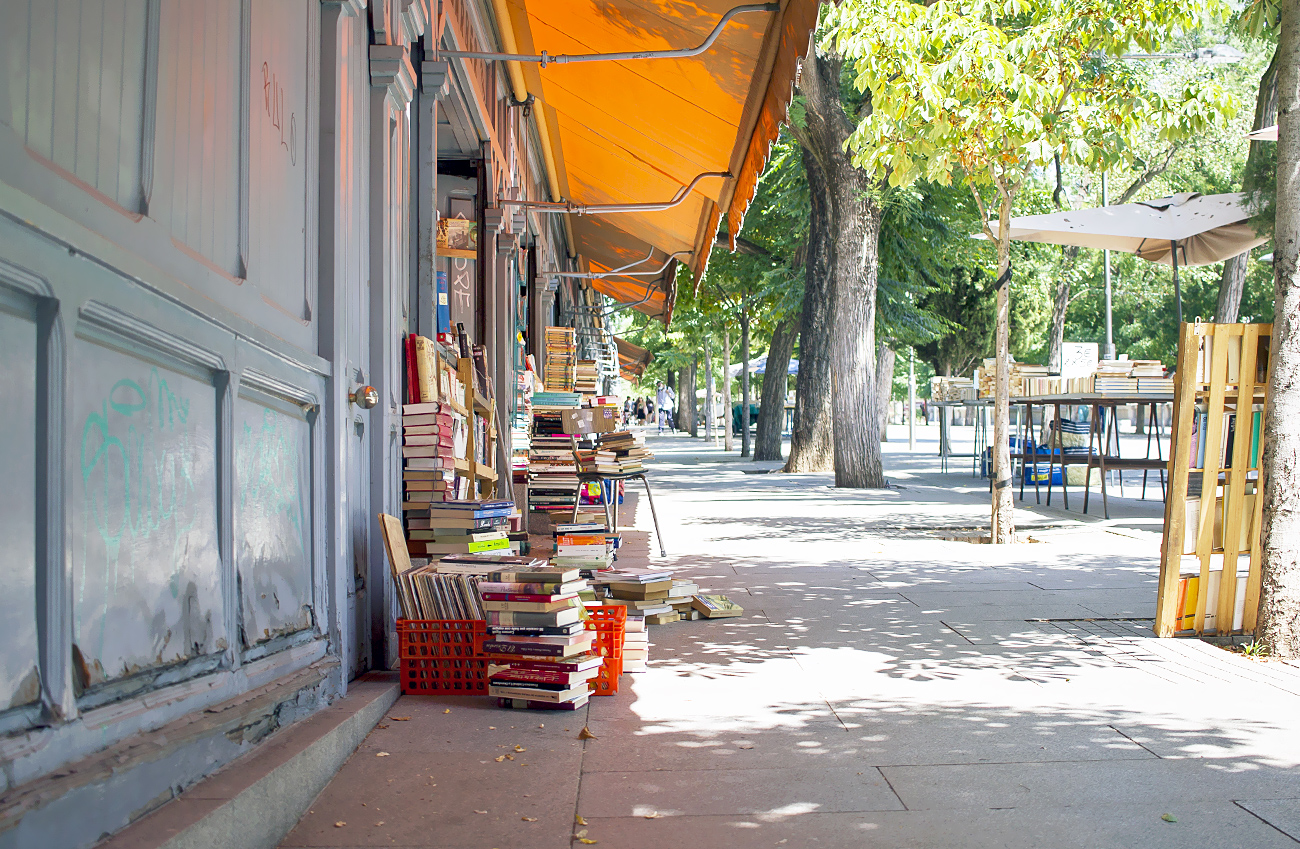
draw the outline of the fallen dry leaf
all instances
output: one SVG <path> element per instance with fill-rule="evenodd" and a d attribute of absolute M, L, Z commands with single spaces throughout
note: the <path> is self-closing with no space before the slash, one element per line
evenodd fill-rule
<path fill-rule="evenodd" d="M 520 820 L 527 822 L 533 822 L 537 821 L 537 818 L 533 817 L 523 816 Z"/>
<path fill-rule="evenodd" d="M 479 814 L 486 814 L 489 813 L 485 810 L 475 810 L 474 813 Z"/>
<path fill-rule="evenodd" d="M 392 716 L 388 718 L 393 721 L 408 721 L 412 718 L 409 716 Z"/>
<path fill-rule="evenodd" d="M 505 759 L 505 755 L 500 755 L 502 756 L 497 756 L 494 760 L 499 763 L 503 762 Z"/>
<path fill-rule="evenodd" d="M 389 725 L 387 724 L 377 724 L 376 728 L 381 729 L 385 729 L 389 727 Z"/>
<path fill-rule="evenodd" d="M 344 821 L 337 821 L 334 823 L 334 827 L 339 828 L 346 826 L 346 822 Z"/>
<path fill-rule="evenodd" d="M 514 752 L 525 752 L 526 748 L 518 744 L 514 746 Z"/>
<path fill-rule="evenodd" d="M 578 825 L 582 825 L 584 826 L 588 825 L 587 821 L 580 815 L 575 815 L 575 821 Z"/>
<path fill-rule="evenodd" d="M 508 754 L 504 756 L 507 760 L 513 761 L 514 759 L 513 755 Z"/>
<path fill-rule="evenodd" d="M 383 826 L 386 822 L 381 820 L 382 821 L 377 821 L 374 826 Z"/>
<path fill-rule="evenodd" d="M 448 708 L 444 710 L 444 714 L 448 714 L 451 713 L 451 709 L 449 708 Z"/>
<path fill-rule="evenodd" d="M 584 838 L 578 838 L 578 842 L 584 844 L 595 844 L 599 842 L 594 839 Z"/>
<path fill-rule="evenodd" d="M 580 732 L 579 731 L 578 739 L 582 740 L 593 739 L 598 739 L 598 737 L 591 732 L 587 726 L 584 726 Z"/>
<path fill-rule="evenodd" d="M 544 724 L 540 724 L 539 723 L 538 728 L 543 728 L 545 727 Z"/>
<path fill-rule="evenodd" d="M 496 727 L 494 726 L 489 726 L 489 730 L 496 730 Z"/>
<path fill-rule="evenodd" d="M 1169 813 L 1166 813 L 1161 816 L 1162 821 L 1173 823 L 1178 822 L 1175 816 Z"/>
<path fill-rule="evenodd" d="M 585 828 L 575 832 L 574 838 L 580 838 L 584 837 L 589 832 Z"/>
<path fill-rule="evenodd" d="M 381 751 L 376 754 L 376 757 L 385 757 L 390 756 L 390 753 L 389 753 L 385 751 Z"/>
<path fill-rule="evenodd" d="M 658 818 L 660 814 L 656 811 L 648 814 L 643 815 L 643 818 L 650 819 Z"/>

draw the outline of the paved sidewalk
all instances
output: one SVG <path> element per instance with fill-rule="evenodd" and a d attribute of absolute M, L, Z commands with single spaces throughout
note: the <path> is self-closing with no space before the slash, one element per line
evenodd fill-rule
<path fill-rule="evenodd" d="M 886 445 L 891 490 L 835 491 L 826 475 L 781 476 L 683 437 L 654 438 L 656 500 L 672 566 L 746 606 L 740 620 L 684 622 L 652 629 L 651 671 L 623 678 L 624 692 L 575 715 L 497 710 L 483 698 L 401 698 L 282 845 L 289 847 L 415 847 L 529 849 L 569 847 L 580 815 L 588 838 L 608 847 L 1045 847 L 1295 847 L 1300 828 L 1300 668 L 1243 658 L 1200 642 L 1151 638 L 1161 503 L 1113 500 L 1110 523 L 1051 507 L 1017 512 L 1032 542 L 1002 549 L 942 539 L 987 522 L 987 484 L 959 474 L 939 475 L 933 457 L 906 454 L 905 441 Z M 645 559 L 650 511 L 638 500 L 632 546 Z M 585 723 L 597 738 L 576 739 Z"/>

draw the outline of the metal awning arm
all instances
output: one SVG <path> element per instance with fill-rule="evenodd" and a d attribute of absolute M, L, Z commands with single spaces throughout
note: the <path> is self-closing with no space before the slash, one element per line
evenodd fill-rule
<path fill-rule="evenodd" d="M 673 208 L 682 203 L 701 180 L 711 177 L 730 178 L 734 175 L 728 171 L 720 172 L 704 172 L 698 175 L 689 183 L 679 189 L 670 201 L 662 202 L 612 204 L 581 204 L 566 200 L 556 202 L 515 199 L 502 199 L 498 202 L 504 206 L 515 206 L 534 211 L 553 213 L 569 213 L 585 215 L 632 212 L 662 211 Z"/>
<path fill-rule="evenodd" d="M 437 50 L 439 57 L 469 58 L 498 61 L 537 62 L 544 68 L 549 64 L 563 64 L 587 62 L 639 60 L 644 59 L 689 58 L 700 54 L 709 49 L 732 18 L 740 14 L 751 12 L 780 12 L 780 3 L 768 3 L 740 5 L 726 12 L 703 42 L 694 48 L 610 53 L 576 54 L 565 54 L 551 55 L 544 51 L 539 54 L 513 54 L 492 52 Z"/>

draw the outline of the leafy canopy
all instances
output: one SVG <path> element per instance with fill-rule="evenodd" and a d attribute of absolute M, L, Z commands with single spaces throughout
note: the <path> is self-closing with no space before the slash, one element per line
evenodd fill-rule
<path fill-rule="evenodd" d="M 1058 152 L 1066 161 L 1102 170 L 1124 161 L 1132 139 L 1144 126 L 1155 127 L 1162 139 L 1172 140 L 1216 126 L 1236 109 L 1235 99 L 1213 79 L 1194 79 L 1167 94 L 1147 85 L 1119 55 L 1129 50 L 1152 52 L 1182 31 L 1195 28 L 1207 16 L 1227 13 L 1222 0 L 1007 0 L 940 0 L 929 6 L 905 0 L 849 0 L 829 10 L 827 38 L 852 66 L 856 88 L 871 92 L 873 107 L 849 139 L 856 164 L 901 187 L 922 178 L 944 186 L 956 179 L 970 183 L 982 208 L 979 186 L 994 186 L 1003 197 L 1013 196 L 1031 165 L 1046 166 Z"/>

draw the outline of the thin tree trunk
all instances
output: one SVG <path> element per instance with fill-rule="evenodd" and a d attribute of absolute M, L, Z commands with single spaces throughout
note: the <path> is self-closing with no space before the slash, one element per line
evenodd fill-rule
<path fill-rule="evenodd" d="M 994 423 L 992 439 L 992 498 L 991 543 L 1006 544 L 1015 542 L 1014 511 L 1012 496 L 1009 439 L 1009 301 L 1010 279 L 1010 224 L 1012 197 L 1007 191 L 999 190 L 998 286 L 996 291 L 995 374 Z"/>
<path fill-rule="evenodd" d="M 680 388 L 678 396 L 677 429 L 683 432 L 689 432 L 692 437 L 698 436 L 696 408 L 696 390 L 697 386 L 696 373 L 698 356 L 694 356 L 679 373 L 679 380 Z"/>
<path fill-rule="evenodd" d="M 750 414 L 751 392 L 750 357 L 750 321 L 745 296 L 742 294 L 741 329 L 741 391 L 742 395 L 740 420 L 741 424 L 741 457 L 750 457 L 751 440 L 750 429 L 751 425 Z"/>
<path fill-rule="evenodd" d="M 1226 261 L 1222 269 L 1215 320 L 1220 323 L 1235 323 L 1238 318 L 1247 270 L 1248 251 Z M 1277 124 L 1280 44 L 1269 65 L 1262 75 L 1258 91 L 1253 129 L 1257 130 Z M 1265 154 L 1264 146 L 1274 142 L 1251 141 L 1245 171 L 1250 172 L 1258 157 Z"/>
<path fill-rule="evenodd" d="M 1256 636 L 1278 657 L 1300 658 L 1300 429 L 1294 425 L 1300 418 L 1300 0 L 1285 0 L 1281 5 L 1281 25 L 1276 56 L 1279 140 L 1277 144 L 1277 194 L 1274 238 L 1275 306 L 1271 352 L 1271 374 L 1262 475 L 1264 479 L 1261 592 Z"/>
<path fill-rule="evenodd" d="M 881 442 L 888 442 L 887 429 L 889 422 L 893 385 L 893 377 L 896 354 L 883 340 L 877 343 L 876 360 L 876 388 L 880 417 L 879 430 Z"/>
<path fill-rule="evenodd" d="M 754 457 L 758 461 L 778 461 L 782 459 L 782 430 L 789 365 L 797 333 L 797 318 L 792 316 L 780 321 L 774 330 L 768 352 L 762 384 Z"/>
<path fill-rule="evenodd" d="M 706 398 L 704 406 L 705 428 L 705 438 L 710 441 L 713 439 L 715 418 L 716 414 L 714 403 L 714 377 L 711 354 L 711 344 L 706 339 L 704 351 L 705 387 Z"/>
<path fill-rule="evenodd" d="M 730 328 L 729 324 L 724 322 L 723 331 L 723 398 L 724 406 L 723 417 L 724 451 L 730 453 L 733 448 L 732 419 L 732 379 L 730 374 L 731 350 Z"/>
<path fill-rule="evenodd" d="M 1049 330 L 1049 344 L 1047 361 L 1049 370 L 1059 373 L 1062 362 L 1064 328 L 1070 300 L 1073 274 L 1081 249 L 1076 246 L 1064 246 L 1062 250 L 1060 272 L 1057 278 Z"/>

